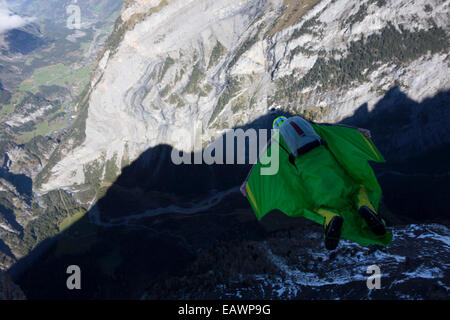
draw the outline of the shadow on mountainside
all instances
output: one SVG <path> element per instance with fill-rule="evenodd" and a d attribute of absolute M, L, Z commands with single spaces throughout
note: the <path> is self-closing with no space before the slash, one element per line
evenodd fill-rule
<path fill-rule="evenodd" d="M 10 271 L 29 299 L 112 298 L 138 299 L 153 281 L 178 273 L 189 265 L 204 251 L 216 244 L 226 242 L 238 244 L 240 240 L 261 240 L 279 230 L 321 230 L 320 226 L 303 219 L 290 218 L 278 213 L 270 214 L 258 223 L 246 199 L 236 190 L 247 175 L 250 165 L 173 165 L 170 156 L 173 147 L 166 145 L 158 145 L 147 150 L 124 170 L 106 193 L 91 209 L 88 213 L 61 234 L 38 245 L 28 257 L 22 258 Z M 389 162 L 375 167 L 383 188 L 386 207 L 395 214 L 407 219 L 424 220 L 443 218 L 444 200 L 449 191 L 441 187 L 448 185 L 449 157 L 448 146 L 450 142 L 447 125 L 450 124 L 449 90 L 418 103 L 408 98 L 397 88 L 393 88 L 377 104 L 371 113 L 367 111 L 367 105 L 360 106 L 353 116 L 345 119 L 341 122 L 371 129 L 376 144 Z M 67 267 L 74 264 L 80 266 L 82 273 L 82 290 L 71 290 L 66 287 Z M 240 128 L 270 128 L 275 117 L 284 113 L 276 111 L 263 116 Z M 150 213 L 144 218 L 135 219 L 132 215 Z M 90 222 L 97 218 L 103 222 L 103 226 Z M 197 211 L 189 209 L 197 206 L 201 208 Z M 153 211 L 161 214 L 151 215 Z"/>

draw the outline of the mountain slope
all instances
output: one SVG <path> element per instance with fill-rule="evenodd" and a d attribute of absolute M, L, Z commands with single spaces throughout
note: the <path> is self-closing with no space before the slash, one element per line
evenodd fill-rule
<path fill-rule="evenodd" d="M 36 142 L 36 151 L 43 159 L 31 177 L 33 184 L 32 194 L 20 201 L 8 198 L 0 236 L 5 240 L 5 256 L 21 256 L 53 236 L 56 244 L 37 263 L 35 270 L 57 270 L 74 257 L 87 264 L 95 260 L 95 270 L 90 279 L 103 290 L 85 292 L 97 297 L 112 297 L 120 287 L 120 295 L 139 296 L 144 286 L 162 273 L 160 267 L 183 268 L 205 248 L 218 239 L 259 234 L 260 230 L 246 202 L 235 191 L 249 166 L 176 166 L 169 161 L 172 149 L 193 151 L 186 138 L 195 125 L 202 123 L 201 144 L 194 150 L 199 151 L 230 128 L 269 128 L 274 114 L 289 112 L 316 121 L 341 122 L 365 126 L 372 130 L 375 142 L 388 161 L 387 166 L 375 168 L 387 194 L 387 213 L 396 221 L 446 220 L 445 199 L 448 182 L 449 109 L 449 4 L 445 1 L 330 1 L 260 0 L 238 1 L 135 0 L 126 1 L 91 75 L 89 85 L 79 98 L 76 107 L 76 117 L 68 130 L 54 140 Z M 15 203 L 24 208 L 33 207 L 33 214 L 14 232 L 9 231 L 15 223 L 10 214 Z M 5 147 L 8 168 L 14 167 L 21 159 L 19 151 L 9 145 Z M 30 269 L 21 281 L 30 292 L 37 289 L 35 271 Z M 154 250 L 150 257 L 139 236 Z M 106 284 L 116 276 L 124 281 L 119 284 Z M 432 257 L 437 259 L 442 247 L 438 246 Z M 434 229 L 423 228 L 424 235 L 432 233 Z M 62 290 L 57 282 L 51 289 Z M 239 212 L 229 220 L 230 212 Z M 164 262 L 154 266 L 157 258 Z M 49 286 L 47 296 L 54 295 Z M 423 244 L 417 241 L 415 251 Z"/>
<path fill-rule="evenodd" d="M 335 122 L 351 115 L 363 102 L 371 110 L 389 88 L 396 85 L 416 102 L 449 88 L 448 73 L 448 3 L 439 1 L 430 2 L 431 10 L 426 10 L 422 2 L 408 1 L 383 2 L 367 1 L 362 3 L 341 1 L 321 1 L 290 25 L 269 37 L 278 18 L 282 20 L 283 8 L 281 1 L 262 1 L 234 2 L 187 1 L 177 2 L 140 1 L 123 11 L 121 19 L 116 24 L 116 32 L 124 33 L 120 42 L 106 50 L 91 83 L 86 121 L 85 139 L 71 139 L 51 165 L 41 174 L 42 182 L 38 186 L 42 192 L 57 188 L 68 188 L 86 183 L 86 167 L 99 164 L 99 181 L 103 178 L 106 161 L 113 161 L 117 175 L 123 159 L 133 160 L 143 151 L 154 145 L 166 143 L 180 149 L 190 148 L 179 138 L 194 121 L 203 123 L 202 139 L 209 141 L 228 128 L 251 121 L 273 107 L 304 114 L 319 121 Z M 447 137 L 441 134 L 442 141 L 433 141 L 438 145 L 448 142 Z M 187 28 L 177 28 L 182 22 Z"/>
<path fill-rule="evenodd" d="M 83 8 L 81 16 L 81 30 L 67 29 L 66 22 L 68 15 L 65 9 L 70 2 L 30 1 L 21 0 L 5 2 L 10 11 L 22 16 L 29 16 L 27 25 L 0 34 L 0 240 L 0 269 L 5 269 L 33 248 L 35 244 L 52 235 L 48 225 L 33 232 L 26 232 L 36 224 L 48 224 L 45 218 L 45 197 L 37 199 L 33 194 L 32 185 L 34 178 L 45 165 L 64 134 L 76 117 L 74 107 L 84 87 L 88 84 L 91 70 L 99 50 L 110 31 L 121 4 L 122 0 L 84 1 L 77 3 Z M 58 219 L 53 219 L 53 223 L 58 223 Z"/>

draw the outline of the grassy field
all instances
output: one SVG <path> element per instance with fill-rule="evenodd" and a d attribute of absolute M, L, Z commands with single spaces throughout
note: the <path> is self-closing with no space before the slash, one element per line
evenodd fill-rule
<path fill-rule="evenodd" d="M 14 93 L 12 96 L 9 104 L 1 106 L 0 115 L 0 116 L 4 115 L 8 115 L 14 111 L 16 105 L 22 102 L 24 98 L 25 98 L 27 94 L 24 92 L 19 92 L 21 91 Z"/>
<path fill-rule="evenodd" d="M 14 104 L 10 103 L 11 104 L 3 105 L 1 106 L 0 113 L 0 117 L 4 115 L 7 115 L 13 112 L 14 110 Z"/>
<path fill-rule="evenodd" d="M 57 242 L 54 253 L 55 257 L 59 257 L 68 254 L 72 255 L 77 254 L 81 254 L 89 250 L 97 241 L 97 227 L 89 221 L 85 211 L 80 211 L 70 217 L 63 220 L 63 221 L 59 226 L 60 231 L 67 230 L 66 234 L 60 239 Z"/>
<path fill-rule="evenodd" d="M 83 211 L 78 211 L 80 212 L 77 212 L 71 216 L 67 217 L 60 223 L 59 228 L 60 232 L 64 231 L 74 223 L 81 219 L 85 214 L 87 212 Z"/>
<path fill-rule="evenodd" d="M 26 132 L 17 137 L 17 141 L 19 144 L 23 144 L 28 142 L 33 138 L 40 135 L 44 136 L 50 132 L 64 128 L 67 124 L 66 120 L 63 118 L 51 123 L 47 120 L 38 123 L 35 128 L 34 130 Z"/>
<path fill-rule="evenodd" d="M 88 81 L 91 70 L 91 66 L 87 66 L 74 70 L 70 67 L 66 66 L 59 62 L 58 64 L 36 69 L 31 78 L 25 80 L 20 84 L 19 89 L 22 91 L 27 91 L 36 92 L 39 90 L 39 86 L 44 85 L 48 86 L 53 85 L 57 85 L 63 87 L 78 85 L 81 87 Z"/>
<path fill-rule="evenodd" d="M 37 54 L 33 56 L 28 58 L 25 62 L 26 67 L 27 66 L 31 66 L 33 61 L 36 59 L 42 59 L 43 57 L 42 55 L 38 54 Z"/>
<path fill-rule="evenodd" d="M 61 63 L 57 64 L 46 67 L 40 68 L 35 70 L 32 77 L 26 80 L 21 83 L 19 89 L 23 91 L 37 91 L 40 85 L 58 85 L 65 86 L 65 80 L 70 76 L 71 70 L 69 67 L 67 67 Z"/>
<path fill-rule="evenodd" d="M 302 16 L 318 3 L 321 0 L 284 0 L 283 5 L 284 11 L 275 22 L 266 34 L 267 37 L 272 37 L 276 33 L 286 28 L 299 22 Z"/>
<path fill-rule="evenodd" d="M 87 54 L 91 45 L 91 42 L 89 41 L 85 41 L 87 42 L 82 42 L 80 46 L 81 49 L 83 54 Z"/>

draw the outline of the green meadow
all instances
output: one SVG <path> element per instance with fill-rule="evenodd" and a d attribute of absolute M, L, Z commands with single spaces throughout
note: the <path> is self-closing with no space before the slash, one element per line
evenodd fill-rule
<path fill-rule="evenodd" d="M 87 66 L 74 70 L 70 67 L 66 66 L 62 63 L 58 63 L 58 64 L 40 68 L 36 69 L 31 77 L 31 78 L 25 80 L 20 84 L 19 89 L 22 91 L 27 91 L 36 92 L 39 90 L 39 86 L 44 85 L 48 86 L 53 85 L 57 85 L 63 87 L 71 86 L 76 85 L 83 85 L 88 81 L 91 69 L 91 66 Z"/>

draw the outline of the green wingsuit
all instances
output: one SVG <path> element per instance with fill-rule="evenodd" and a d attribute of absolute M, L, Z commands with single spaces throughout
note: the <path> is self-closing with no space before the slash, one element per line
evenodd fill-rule
<path fill-rule="evenodd" d="M 320 224 L 324 224 L 324 216 L 318 213 L 323 210 L 340 215 L 344 221 L 341 233 L 342 238 L 354 241 L 363 246 L 374 244 L 388 246 L 392 240 L 392 233 L 388 232 L 381 236 L 375 235 L 357 212 L 361 201 L 366 205 L 372 208 L 377 212 L 381 195 L 381 190 L 374 173 L 368 161 L 385 162 L 383 157 L 372 142 L 356 129 L 349 127 L 311 123 L 312 127 L 325 143 L 296 158 L 295 165 L 289 161 L 289 155 L 287 145 L 281 134 L 275 133 L 270 144 L 253 167 L 245 184 L 247 197 L 256 215 L 259 220 L 272 210 L 279 210 L 290 217 L 305 217 Z M 275 144 L 279 144 L 279 168 L 277 173 L 272 175 L 261 175 L 261 167 L 271 167 L 270 163 L 265 165 Z"/>

